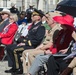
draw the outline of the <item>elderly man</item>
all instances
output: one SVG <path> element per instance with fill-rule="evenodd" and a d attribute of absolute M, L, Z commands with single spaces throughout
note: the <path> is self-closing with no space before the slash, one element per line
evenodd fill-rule
<path fill-rule="evenodd" d="M 9 61 L 9 66 L 12 67 L 10 70 L 6 70 L 5 72 L 8 72 L 6 73 L 11 72 L 22 73 L 22 69 L 21 71 L 22 67 L 22 64 L 20 60 L 21 55 L 23 51 L 27 49 L 31 49 L 36 47 L 40 44 L 43 39 L 45 35 L 45 29 L 43 25 L 42 24 L 41 19 L 42 15 L 38 12 L 34 11 L 36 12 L 33 12 L 32 17 L 32 22 L 33 20 L 32 26 L 29 31 L 27 36 L 26 37 L 22 37 L 18 39 L 18 44 L 6 46 L 8 47 L 6 48 L 9 58 L 8 63 Z"/>
<path fill-rule="evenodd" d="M 8 26 L 9 22 L 10 10 L 6 9 L 3 9 L 1 12 L 1 16 L 3 20 L 3 21 L 0 25 L 0 31 L 1 33 L 3 29 L 7 24 Z"/>
<path fill-rule="evenodd" d="M 26 9 L 27 21 L 29 23 L 33 22 L 32 21 L 31 16 L 34 10 L 33 6 L 35 6 L 33 4 L 29 4 L 29 8 L 27 9 Z"/>
<path fill-rule="evenodd" d="M 11 13 L 13 13 L 19 15 L 19 12 L 17 8 L 16 8 L 14 3 L 11 3 L 11 8 L 9 9 Z"/>

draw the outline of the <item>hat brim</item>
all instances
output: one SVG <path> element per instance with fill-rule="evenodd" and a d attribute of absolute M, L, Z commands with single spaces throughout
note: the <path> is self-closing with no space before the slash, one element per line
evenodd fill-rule
<path fill-rule="evenodd" d="M 63 25 L 67 27 L 65 28 L 68 28 L 70 30 L 75 31 L 75 28 L 73 26 L 65 25 Z M 61 23 L 61 25 L 62 25 L 62 24 Z"/>
<path fill-rule="evenodd" d="M 35 5 L 28 5 L 33 7 Z"/>
<path fill-rule="evenodd" d="M 74 25 L 72 23 L 68 23 L 62 16 L 55 16 L 57 17 L 53 17 L 54 21 L 55 21 L 61 24 Z"/>
<path fill-rule="evenodd" d="M 9 15 L 12 13 L 6 11 L 2 11 L 1 13 L 5 13 Z"/>
<path fill-rule="evenodd" d="M 53 17 L 54 21 L 55 21 L 61 24 L 62 25 L 66 26 L 67 28 L 73 31 L 74 30 L 75 30 L 73 23 L 71 23 L 65 22 L 67 21 L 63 18 L 61 17 L 63 16 L 55 16 L 57 17 Z M 59 17 L 59 18 L 58 19 L 58 17 Z"/>
<path fill-rule="evenodd" d="M 42 17 L 46 15 L 40 10 L 34 9 L 34 11 L 38 13 L 40 17 Z"/>
<path fill-rule="evenodd" d="M 51 16 L 52 17 L 58 16 L 62 16 L 60 13 L 56 12 L 49 12 L 49 13 Z"/>

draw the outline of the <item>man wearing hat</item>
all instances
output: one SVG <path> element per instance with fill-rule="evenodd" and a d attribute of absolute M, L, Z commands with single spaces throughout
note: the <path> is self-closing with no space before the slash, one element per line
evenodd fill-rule
<path fill-rule="evenodd" d="M 55 22 L 60 23 L 63 29 L 60 30 L 58 34 L 55 38 L 51 46 L 49 47 L 47 47 L 49 48 L 44 50 L 45 49 L 41 49 L 45 51 L 44 52 L 44 54 L 40 54 L 36 56 L 35 60 L 33 62 L 31 68 L 30 66 L 29 74 L 27 75 L 35 75 L 39 70 L 41 66 L 44 66 L 42 65 L 48 62 L 48 71 L 47 75 L 58 75 L 59 71 L 58 65 L 56 63 L 55 58 L 54 60 L 52 54 L 54 54 L 58 52 L 64 53 L 63 54 L 67 52 L 67 47 L 68 49 L 69 44 L 73 38 L 72 39 L 71 33 L 72 35 L 73 30 L 75 30 L 73 26 L 73 24 L 74 20 L 72 16 L 68 15 L 64 15 L 66 16 L 57 16 L 53 18 Z M 61 64 L 58 62 L 59 66 L 61 66 L 63 65 L 59 65 Z M 49 63 L 48 60 L 48 58 L 49 59 Z M 62 59 L 61 60 L 63 63 Z M 49 58 L 50 57 L 50 60 Z"/>
<path fill-rule="evenodd" d="M 19 43 L 17 44 L 13 45 L 15 44 L 7 46 L 6 51 L 7 49 L 7 54 L 8 54 L 10 58 L 10 62 L 8 59 L 8 62 L 11 63 L 10 67 L 12 67 L 10 70 L 4 71 L 8 73 L 10 72 L 14 72 L 18 74 L 23 72 L 22 71 L 21 68 L 22 70 L 22 64 L 20 60 L 20 58 L 22 54 L 23 51 L 27 49 L 29 49 L 36 48 L 41 42 L 45 35 L 45 30 L 44 26 L 43 26 L 41 21 L 41 17 L 40 13 L 36 12 L 33 12 L 32 17 L 32 23 L 33 21 L 32 26 L 29 31 L 27 36 L 25 37 L 23 37 L 19 38 L 17 42 Z"/>
<path fill-rule="evenodd" d="M 29 4 L 29 7 L 26 11 L 27 18 L 27 22 L 30 23 L 32 22 L 31 16 L 34 10 L 34 7 L 33 9 L 34 5 L 33 4 Z"/>
<path fill-rule="evenodd" d="M 11 8 L 9 9 L 11 13 L 13 13 L 19 15 L 19 12 L 17 8 L 16 8 L 14 3 L 11 3 Z"/>
<path fill-rule="evenodd" d="M 0 25 L 0 31 L 1 33 L 3 29 L 7 24 L 8 26 L 9 22 L 10 10 L 6 9 L 5 7 L 1 12 L 1 16 L 3 20 L 3 21 Z"/>

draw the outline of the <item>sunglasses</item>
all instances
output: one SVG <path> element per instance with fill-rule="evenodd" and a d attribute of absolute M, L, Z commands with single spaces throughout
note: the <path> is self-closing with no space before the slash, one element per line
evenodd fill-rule
<path fill-rule="evenodd" d="M 5 13 L 1 13 L 1 15 L 7 14 Z"/>

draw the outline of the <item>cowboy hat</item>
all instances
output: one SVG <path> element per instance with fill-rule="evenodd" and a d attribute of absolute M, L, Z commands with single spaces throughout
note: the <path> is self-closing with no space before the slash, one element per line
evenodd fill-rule
<path fill-rule="evenodd" d="M 11 6 L 15 6 L 15 3 L 11 3 Z"/>
<path fill-rule="evenodd" d="M 5 13 L 9 15 L 10 15 L 10 10 L 9 10 L 5 8 L 1 11 L 1 13 Z"/>
<path fill-rule="evenodd" d="M 33 7 L 34 5 L 31 3 L 28 5 Z"/>

